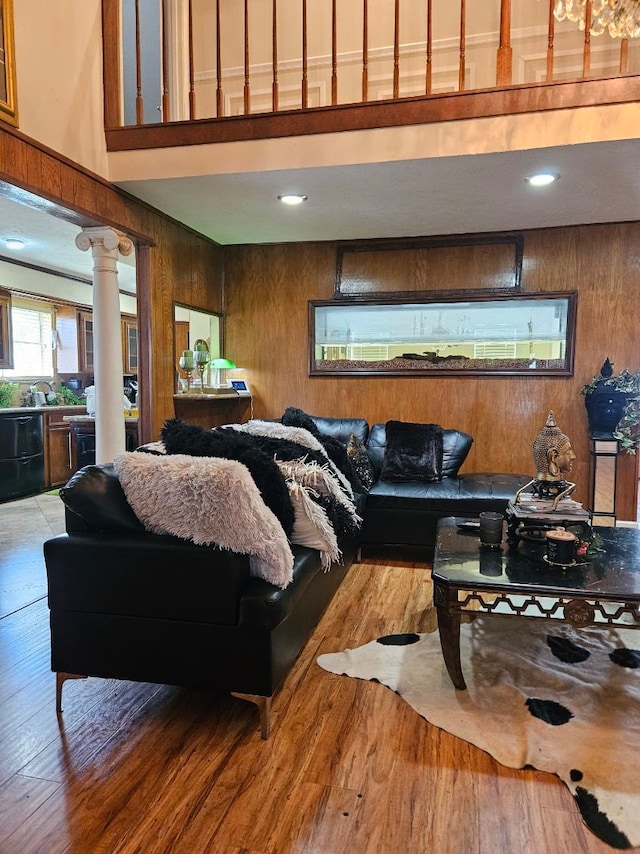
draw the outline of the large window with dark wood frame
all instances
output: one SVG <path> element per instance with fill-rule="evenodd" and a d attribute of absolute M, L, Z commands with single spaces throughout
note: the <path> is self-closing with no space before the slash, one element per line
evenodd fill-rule
<path fill-rule="evenodd" d="M 576 293 L 528 293 L 530 294 L 452 295 L 397 299 L 310 301 L 309 306 L 310 353 L 310 375 L 423 375 L 518 374 L 571 375 L 573 370 L 573 350 L 576 303 Z"/>

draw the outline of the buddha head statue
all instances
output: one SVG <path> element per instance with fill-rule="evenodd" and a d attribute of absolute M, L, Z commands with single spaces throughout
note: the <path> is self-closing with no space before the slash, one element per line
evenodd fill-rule
<path fill-rule="evenodd" d="M 533 446 L 533 456 L 536 469 L 536 479 L 540 481 L 564 481 L 564 474 L 571 471 L 573 462 L 576 457 L 568 437 L 560 431 L 556 424 L 554 415 L 551 410 L 544 426 L 534 441 Z"/>

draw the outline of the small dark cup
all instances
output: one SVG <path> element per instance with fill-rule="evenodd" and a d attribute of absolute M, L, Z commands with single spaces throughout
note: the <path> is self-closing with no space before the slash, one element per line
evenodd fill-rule
<path fill-rule="evenodd" d="M 480 552 L 479 565 L 479 570 L 481 575 L 489 577 L 496 577 L 502 575 L 503 570 L 502 559 L 503 557 L 501 551 L 497 551 L 493 549 L 482 548 Z"/>
<path fill-rule="evenodd" d="M 479 514 L 480 529 L 479 529 L 481 546 L 496 549 L 501 547 L 503 532 L 503 524 L 504 518 L 502 514 L 490 511 L 486 511 Z"/>

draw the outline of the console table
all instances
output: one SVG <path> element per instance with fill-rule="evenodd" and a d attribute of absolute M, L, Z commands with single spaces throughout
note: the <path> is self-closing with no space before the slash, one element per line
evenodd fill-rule
<path fill-rule="evenodd" d="M 250 418 L 252 414 L 252 397 L 248 395 L 240 395 L 235 392 L 231 394 L 215 394 L 191 393 L 177 394 L 173 395 L 175 417 L 189 424 L 207 428 L 211 428 L 233 423 L 240 423 Z"/>
<path fill-rule="evenodd" d="M 559 568 L 544 562 L 544 547 L 521 543 L 518 549 L 505 548 L 492 552 L 481 547 L 477 533 L 458 530 L 461 519 L 449 517 L 439 521 L 432 575 L 441 646 L 448 673 L 455 687 L 463 691 L 466 686 L 460 663 L 460 622 L 463 614 L 537 618 L 567 622 L 576 629 L 590 626 L 640 628 L 640 530 L 629 528 L 595 527 L 594 531 L 602 537 L 603 551 L 587 562 L 568 568 Z"/>

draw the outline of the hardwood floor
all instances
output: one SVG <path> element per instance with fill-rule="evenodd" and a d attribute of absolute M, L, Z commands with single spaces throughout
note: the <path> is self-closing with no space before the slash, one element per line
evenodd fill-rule
<path fill-rule="evenodd" d="M 49 667 L 49 642 L 42 541 L 63 528 L 60 499 L 41 497 L 0 505 L 0 794 L 0 854 L 40 854 L 108 852 L 250 854 L 397 854 L 581 853 L 598 854 L 611 850 L 585 829 L 567 788 L 550 774 L 503 768 L 485 753 L 428 724 L 394 693 L 381 685 L 332 675 L 315 664 L 317 654 L 359 645 L 381 634 L 434 628 L 429 569 L 426 565 L 368 562 L 353 567 L 280 692 L 274 697 L 271 740 L 261 741 L 255 707 L 238 699 L 162 686 L 92 679 L 66 683 L 63 714 L 58 721 L 54 707 L 54 678 Z"/>

